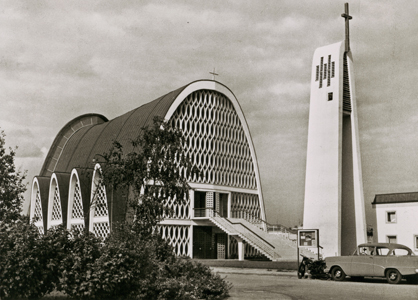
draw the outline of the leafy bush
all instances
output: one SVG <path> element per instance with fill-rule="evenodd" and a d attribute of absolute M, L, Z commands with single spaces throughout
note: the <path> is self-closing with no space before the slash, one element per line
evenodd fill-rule
<path fill-rule="evenodd" d="M 155 288 L 158 292 L 158 299 L 172 299 L 177 300 L 190 299 L 223 299 L 228 297 L 231 285 L 228 283 L 217 274 L 213 274 L 209 267 L 188 259 L 180 259 L 178 258 L 169 260 L 160 274 Z"/>
<path fill-rule="evenodd" d="M 77 298 L 94 298 L 94 293 L 92 278 L 94 262 L 101 257 L 101 239 L 96 237 L 92 233 L 88 232 L 83 234 L 82 233 L 74 231 L 71 233 L 73 237 L 68 239 L 65 256 L 60 263 L 60 273 L 58 286 L 58 290 L 65 292 L 69 296 Z"/>
<path fill-rule="evenodd" d="M 0 296 L 2 299 L 31 298 L 38 298 L 52 291 L 56 286 L 60 273 L 59 267 L 61 259 L 67 254 L 67 250 L 65 246 L 68 242 L 62 230 L 52 231 L 43 236 L 39 235 L 38 229 L 26 219 L 22 218 L 14 222 L 4 223 L 0 224 Z"/>

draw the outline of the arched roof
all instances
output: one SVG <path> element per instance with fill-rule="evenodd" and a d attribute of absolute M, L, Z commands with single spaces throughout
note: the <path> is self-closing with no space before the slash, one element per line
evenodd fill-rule
<path fill-rule="evenodd" d="M 198 90 L 215 90 L 225 95 L 231 102 L 241 121 L 242 126 L 248 141 L 255 169 L 257 185 L 259 192 L 262 216 L 265 216 L 257 160 L 249 129 L 241 108 L 235 96 L 229 88 L 218 82 L 211 80 L 198 80 L 173 91 L 137 108 L 111 120 L 107 120 L 104 116 L 93 114 L 83 115 L 69 122 L 59 133 L 53 143 L 41 171 L 40 176 L 49 176 L 55 172 L 71 173 L 74 168 L 94 168 L 94 158 L 107 152 L 115 139 L 122 144 L 125 153 L 129 153 L 132 149 L 131 140 L 139 135 L 143 127 L 152 125 L 153 117 L 158 116 L 166 119 L 170 119 L 183 100 L 191 93 Z M 91 123 L 85 122 L 91 117 L 92 119 Z"/>
<path fill-rule="evenodd" d="M 155 116 L 166 117 L 171 117 L 172 112 L 178 105 L 183 100 L 182 93 L 189 93 L 190 86 L 210 83 L 214 87 L 219 86 L 233 94 L 227 87 L 217 82 L 205 80 L 199 80 L 191 83 L 158 98 L 120 116 L 108 121 L 104 116 L 92 114 L 83 115 L 78 117 L 66 124 L 56 137 L 39 176 L 47 176 L 55 172 L 65 172 L 70 173 L 73 168 L 80 167 L 93 167 L 93 160 L 96 155 L 100 155 L 108 151 L 113 141 L 116 140 L 121 143 L 127 154 L 130 151 L 132 146 L 129 142 L 132 138 L 138 136 L 142 127 L 152 125 L 152 121 Z M 94 116 L 99 119 L 93 124 L 84 124 L 79 120 L 86 117 Z M 65 135 L 69 131 L 72 133 Z"/>
<path fill-rule="evenodd" d="M 159 116 L 164 117 L 172 103 L 184 88 L 184 86 L 140 107 L 126 113 L 109 121 L 106 121 L 100 124 L 95 124 L 78 128 L 66 142 L 57 160 L 55 168 L 48 171 L 57 172 L 69 172 L 76 167 L 93 167 L 93 160 L 95 155 L 107 152 L 111 146 L 113 139 L 121 143 L 127 152 L 131 151 L 129 142 L 132 138 L 138 136 L 141 130 L 144 126 L 151 125 L 154 117 Z M 46 173 L 46 170 L 41 171 Z M 51 148 L 50 152 L 54 150 Z"/>

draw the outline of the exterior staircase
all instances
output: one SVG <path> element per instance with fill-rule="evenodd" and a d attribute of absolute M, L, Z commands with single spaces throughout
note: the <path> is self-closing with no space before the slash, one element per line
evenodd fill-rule
<path fill-rule="evenodd" d="M 297 260 L 297 247 L 296 243 L 282 236 L 268 233 L 262 230 L 244 219 L 232 218 L 226 218 L 215 216 L 208 218 L 212 223 L 229 235 L 239 237 L 273 261 L 284 260 Z M 316 258 L 316 254 L 306 249 L 301 248 L 299 253 L 312 258 Z"/>

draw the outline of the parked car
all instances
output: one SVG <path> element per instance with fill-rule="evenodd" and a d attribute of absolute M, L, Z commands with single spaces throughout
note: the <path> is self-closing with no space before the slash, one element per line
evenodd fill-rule
<path fill-rule="evenodd" d="M 397 284 L 404 278 L 413 283 L 418 283 L 418 257 L 413 253 L 411 249 L 404 245 L 391 243 L 369 243 L 365 244 L 360 244 L 351 256 L 343 256 L 329 257 L 325 258 L 326 266 L 325 272 L 330 273 L 333 280 L 342 281 L 348 275 L 355 279 L 361 279 L 365 277 L 385 277 L 390 284 Z"/>

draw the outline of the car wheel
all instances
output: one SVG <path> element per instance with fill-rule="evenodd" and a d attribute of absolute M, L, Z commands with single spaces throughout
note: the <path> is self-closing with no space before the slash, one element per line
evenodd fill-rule
<path fill-rule="evenodd" d="M 391 284 L 397 284 L 402 280 L 402 276 L 398 270 L 394 269 L 389 269 L 388 271 L 387 269 L 386 276 L 387 282 Z"/>
<path fill-rule="evenodd" d="M 298 269 L 298 279 L 304 278 L 303 277 L 305 273 L 305 265 L 301 264 L 300 265 Z"/>
<path fill-rule="evenodd" d="M 332 269 L 332 271 L 331 275 L 333 280 L 338 281 L 343 281 L 345 279 L 346 275 L 342 269 L 342 268 L 337 266 Z"/>

